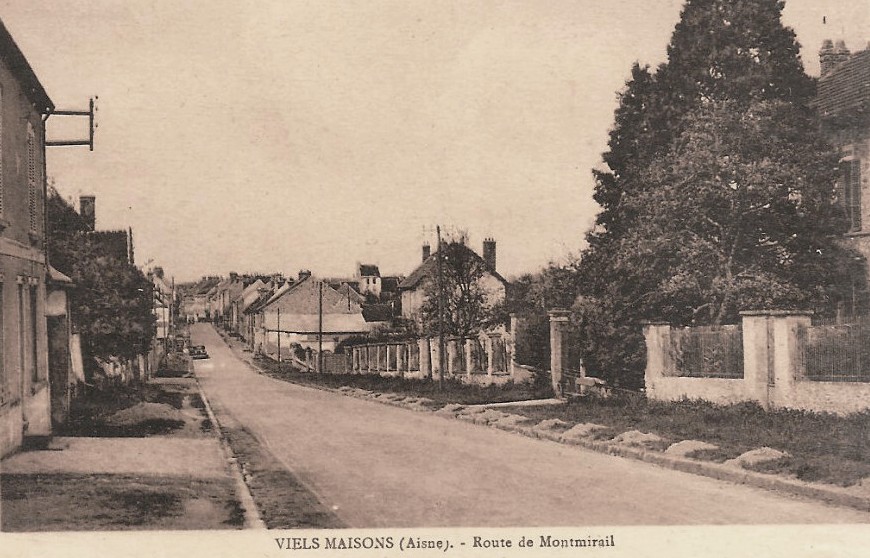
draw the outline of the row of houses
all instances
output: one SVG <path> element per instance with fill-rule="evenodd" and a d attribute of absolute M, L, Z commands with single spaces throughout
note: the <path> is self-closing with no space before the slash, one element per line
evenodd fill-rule
<path fill-rule="evenodd" d="M 433 253 L 428 245 L 423 245 L 421 263 L 408 276 L 382 276 L 376 264 L 357 264 L 354 276 L 349 278 L 317 278 L 305 269 L 294 279 L 280 274 L 263 275 L 230 273 L 226 278 L 211 276 L 189 286 L 182 303 L 182 313 L 190 322 L 205 319 L 217 322 L 225 329 L 245 340 L 253 351 L 281 359 L 295 348 L 331 352 L 345 339 L 389 329 L 399 322 L 419 324 L 429 282 L 433 281 L 436 273 L 437 253 Z M 483 245 L 483 257 L 466 247 L 467 255 L 480 263 L 486 271 L 478 280 L 485 288 L 494 303 L 504 300 L 508 282 L 496 271 L 496 243 L 488 238 Z"/>

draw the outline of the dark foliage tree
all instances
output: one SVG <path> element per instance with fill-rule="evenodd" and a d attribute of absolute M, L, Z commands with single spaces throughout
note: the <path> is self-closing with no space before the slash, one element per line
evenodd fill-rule
<path fill-rule="evenodd" d="M 719 323 L 736 319 L 738 309 L 761 305 L 826 307 L 842 293 L 846 271 L 854 267 L 857 255 L 840 247 L 833 237 L 844 229 L 842 219 L 831 203 L 836 160 L 818 134 L 818 122 L 807 106 L 814 93 L 814 82 L 803 72 L 793 31 L 781 24 L 782 1 L 773 0 L 687 0 L 668 48 L 668 59 L 654 74 L 636 65 L 621 97 L 604 162 L 609 168 L 596 172 L 595 198 L 602 207 L 578 270 L 580 296 L 574 306 L 581 329 L 586 364 L 598 375 L 630 385 L 642 383 L 644 351 L 640 325 L 643 319 L 665 319 L 679 323 Z M 845 273 L 823 273 L 827 265 Z"/>
<path fill-rule="evenodd" d="M 424 333 L 434 334 L 439 332 L 439 293 L 443 301 L 444 333 L 454 336 L 467 336 L 477 333 L 493 324 L 496 319 L 495 301 L 484 279 L 490 272 L 482 258 L 466 246 L 464 238 L 442 242 L 442 248 L 434 255 L 441 258 L 442 288 L 440 292 L 437 277 L 437 269 L 434 265 L 424 284 L 424 302 L 421 310 Z"/>
<path fill-rule="evenodd" d="M 139 269 L 125 261 L 107 255 L 99 241 L 86 233 L 87 229 L 77 212 L 52 187 L 47 203 L 49 230 L 49 258 L 52 265 L 70 277 L 75 285 L 70 295 L 72 320 L 82 334 L 83 350 L 88 356 L 103 358 L 113 357 L 130 358 L 148 351 L 154 336 L 154 317 L 152 313 L 152 284 Z"/>

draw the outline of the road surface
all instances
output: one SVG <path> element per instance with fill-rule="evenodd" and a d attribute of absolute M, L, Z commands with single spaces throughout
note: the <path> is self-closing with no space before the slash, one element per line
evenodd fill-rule
<path fill-rule="evenodd" d="M 547 441 L 537 440 L 502 431 L 287 383 L 258 374 L 236 356 L 208 323 L 192 326 L 192 343 L 206 345 L 211 359 L 195 361 L 196 372 L 209 399 L 252 432 L 330 508 L 350 527 L 473 527 L 805 523 L 870 523 L 870 514 L 661 468 L 653 465 Z"/>

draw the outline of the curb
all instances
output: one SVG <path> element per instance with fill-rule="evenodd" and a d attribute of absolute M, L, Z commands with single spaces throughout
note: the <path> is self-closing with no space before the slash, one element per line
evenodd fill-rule
<path fill-rule="evenodd" d="M 577 440 L 565 441 L 561 439 L 562 432 L 534 429 L 532 425 L 507 427 L 472 418 L 462 419 L 455 415 L 437 414 L 438 409 L 424 410 L 412 409 L 398 401 L 378 399 L 373 391 L 373 396 L 365 396 L 335 388 L 305 384 L 307 387 L 417 412 L 424 412 L 450 420 L 458 420 L 527 437 L 546 440 L 570 446 L 576 446 L 597 452 L 645 462 L 678 471 L 720 480 L 788 494 L 819 501 L 837 506 L 854 508 L 860 511 L 870 512 L 870 495 L 863 496 L 850 493 L 845 489 L 833 486 L 813 484 L 798 480 L 774 476 L 715 463 L 674 456 L 639 448 L 592 440 Z M 263 370 L 253 362 L 245 361 L 263 375 Z M 467 405 L 463 407 L 484 407 L 485 405 Z"/>
<path fill-rule="evenodd" d="M 246 483 L 237 459 L 222 432 L 220 425 L 202 388 L 197 378 L 196 380 L 198 390 L 209 419 L 215 428 L 225 457 L 229 466 L 231 475 L 234 482 L 237 494 L 244 511 L 244 528 L 249 529 L 268 529 L 261 517 L 257 507 Z"/>

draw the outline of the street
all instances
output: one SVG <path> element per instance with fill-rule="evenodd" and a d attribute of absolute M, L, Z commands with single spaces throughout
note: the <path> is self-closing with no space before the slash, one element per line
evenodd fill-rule
<path fill-rule="evenodd" d="M 350 527 L 527 526 L 650 525 L 807 523 L 870 523 L 870 514 L 779 495 L 767 491 L 677 472 L 647 464 L 421 413 L 291 384 L 258 374 L 236 356 L 208 323 L 191 327 L 192 343 L 205 345 L 212 358 L 195 361 L 195 371 L 209 400 L 252 432 L 331 509 Z"/>

